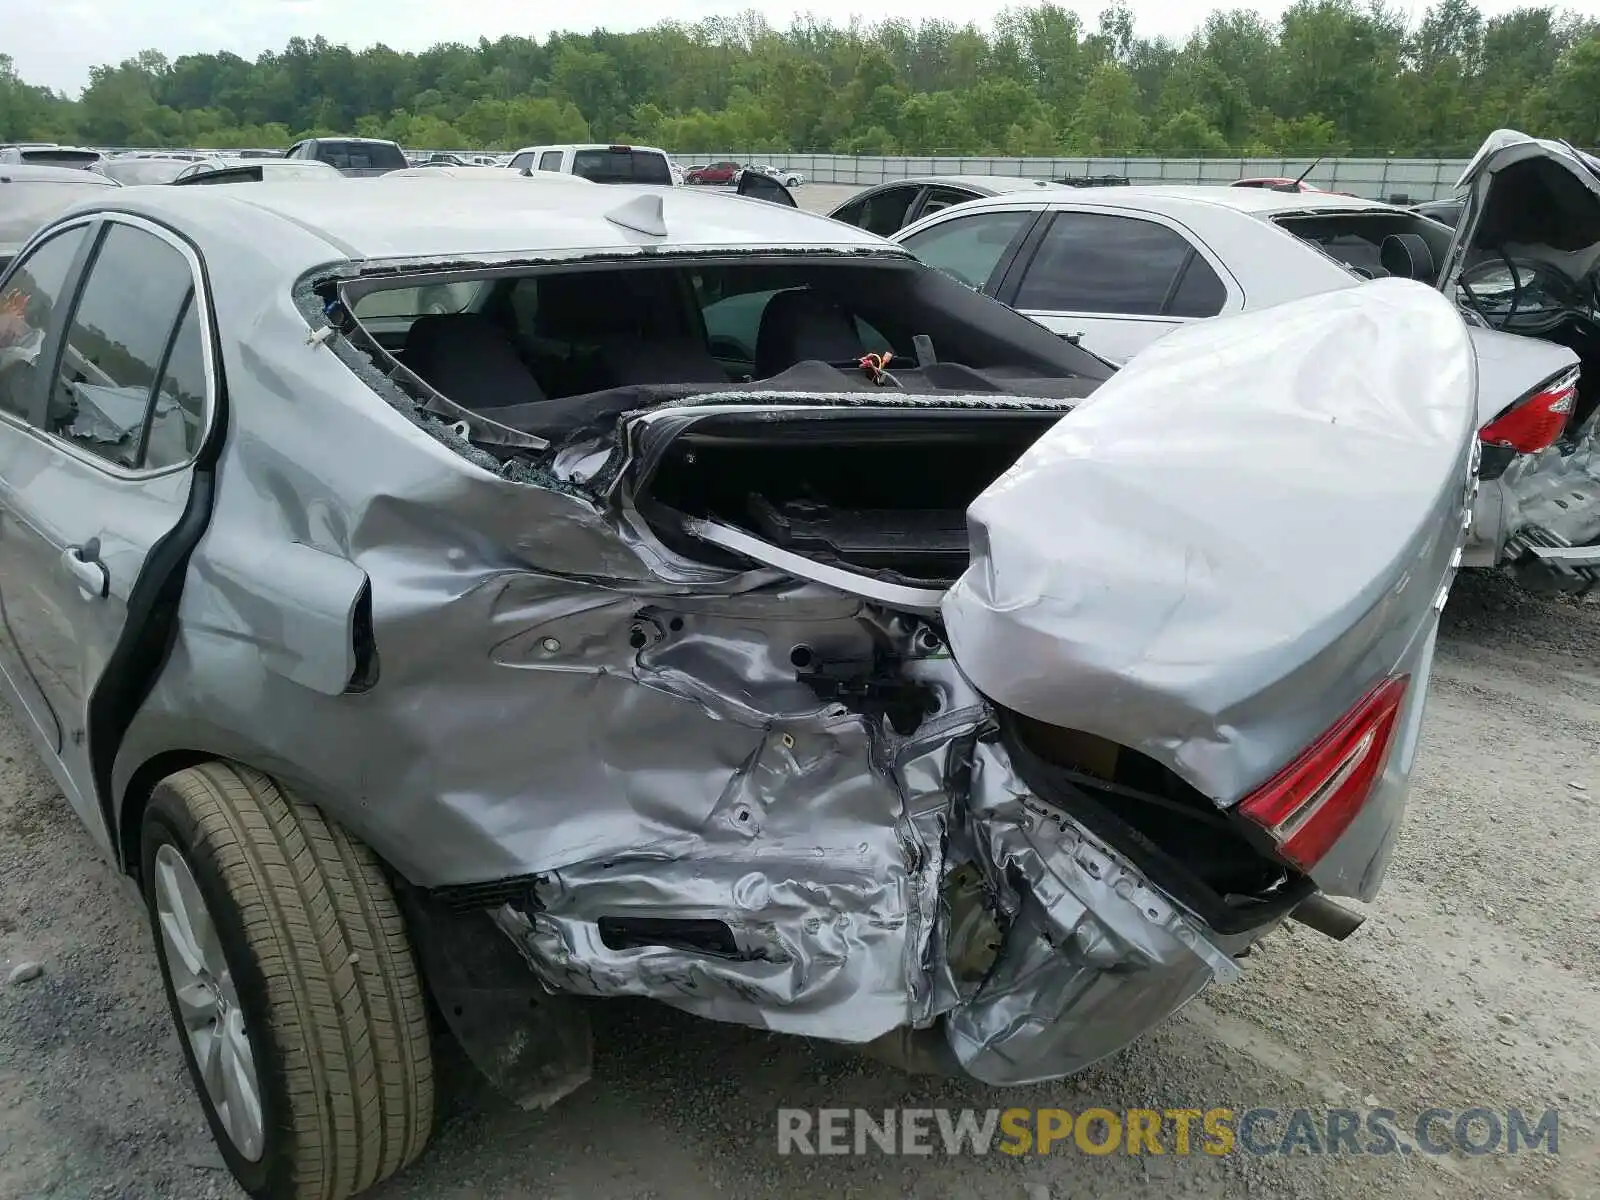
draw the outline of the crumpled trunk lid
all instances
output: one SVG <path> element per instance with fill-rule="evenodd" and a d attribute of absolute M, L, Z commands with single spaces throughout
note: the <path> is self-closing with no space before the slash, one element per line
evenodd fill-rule
<path fill-rule="evenodd" d="M 1147 754 L 1220 805 L 1232 805 L 1311 743 L 1400 662 L 1442 604 L 1462 540 L 1477 427 L 1473 351 L 1454 307 L 1423 285 L 1387 280 L 1181 331 L 1150 348 L 1038 442 L 971 507 L 972 563 L 941 606 L 954 655 L 974 684 L 997 703 L 1052 726 L 1086 732 Z"/>

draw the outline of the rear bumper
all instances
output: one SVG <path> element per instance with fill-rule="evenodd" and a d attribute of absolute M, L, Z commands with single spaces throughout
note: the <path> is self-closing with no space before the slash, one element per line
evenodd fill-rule
<path fill-rule="evenodd" d="M 1470 567 L 1510 566 L 1529 586 L 1577 591 L 1600 581 L 1600 450 L 1592 433 L 1576 450 L 1563 453 L 1560 446 L 1515 460 L 1498 479 L 1481 481 L 1462 565 Z"/>
<path fill-rule="evenodd" d="M 1017 775 L 980 700 L 960 723 L 898 755 L 889 777 L 835 789 L 815 777 L 805 806 L 742 797 L 730 825 L 761 824 L 762 841 L 789 843 L 789 853 L 766 859 L 730 827 L 688 856 L 653 856 L 580 864 L 534 880 L 495 911 L 495 919 L 545 988 L 570 995 L 648 997 L 714 1019 L 857 1045 L 912 1036 L 948 1068 L 997 1086 L 1063 1078 L 1120 1049 L 1162 1021 L 1214 979 L 1236 977 L 1234 958 L 1287 914 L 1275 911 L 1258 929 L 1223 937 L 1164 895 L 1118 853 L 1067 814 L 1036 797 Z M 816 760 L 806 737 L 773 735 L 748 767 L 753 783 Z M 848 844 L 824 848 L 831 831 L 846 835 Z"/>

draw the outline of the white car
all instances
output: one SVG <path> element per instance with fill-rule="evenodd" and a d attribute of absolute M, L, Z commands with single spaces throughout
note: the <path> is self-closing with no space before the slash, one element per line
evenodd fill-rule
<path fill-rule="evenodd" d="M 920 220 L 892 237 L 924 260 L 1118 365 L 1183 325 L 1348 288 L 1373 277 L 1398 276 L 1437 285 L 1459 300 L 1474 327 L 1484 459 L 1466 566 L 1520 565 L 1533 582 L 1582 589 L 1600 581 L 1600 354 L 1600 318 L 1593 253 L 1587 258 L 1587 284 L 1567 282 L 1573 303 L 1559 302 L 1561 271 L 1532 265 L 1549 258 L 1536 245 L 1550 233 L 1511 231 L 1520 265 L 1503 260 L 1504 230 L 1485 241 L 1470 212 L 1458 232 L 1409 210 L 1357 197 L 1230 187 L 1141 186 L 1110 189 L 1021 191 L 967 203 Z M 1567 151 L 1567 159 L 1521 135 L 1509 135 L 1512 160 L 1577 184 L 1571 199 L 1593 208 L 1589 229 L 1600 228 L 1600 176 Z M 1505 225 L 1507 211 L 1536 211 L 1537 185 L 1507 176 L 1497 184 L 1495 219 Z M 1495 159 L 1482 154 L 1462 184 L 1492 182 Z M 1521 186 L 1515 206 L 1499 199 Z"/>
<path fill-rule="evenodd" d="M 609 144 L 570 144 L 523 147 L 512 156 L 508 167 L 518 171 L 534 171 L 576 175 L 596 183 L 673 185 L 677 181 L 666 152 L 656 147 Z"/>

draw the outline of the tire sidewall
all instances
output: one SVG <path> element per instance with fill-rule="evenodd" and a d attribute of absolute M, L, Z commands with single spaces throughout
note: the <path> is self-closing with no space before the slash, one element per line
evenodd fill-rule
<path fill-rule="evenodd" d="M 282 1056 L 270 1022 L 271 1008 L 264 979 L 246 935 L 241 913 L 212 856 L 202 847 L 197 823 L 181 799 L 163 783 L 151 798 L 144 816 L 141 838 L 141 870 L 146 908 L 170 1013 L 195 1092 L 218 1149 L 234 1178 L 252 1197 L 273 1197 L 291 1194 L 294 1184 L 288 1096 Z M 156 906 L 154 858 L 162 844 L 171 844 L 183 855 L 206 902 L 217 931 L 243 1013 L 261 1092 L 264 1150 L 257 1161 L 247 1160 L 238 1152 L 214 1108 L 201 1076 L 177 1005 Z"/>

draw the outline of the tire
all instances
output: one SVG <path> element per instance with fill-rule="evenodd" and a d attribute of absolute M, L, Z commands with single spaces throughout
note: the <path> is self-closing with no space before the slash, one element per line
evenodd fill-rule
<path fill-rule="evenodd" d="M 168 1000 L 200 1102 L 226 1164 L 244 1190 L 257 1200 L 343 1200 L 385 1179 L 420 1155 L 430 1135 L 434 1112 L 433 1068 L 423 987 L 396 900 L 372 852 L 309 805 L 295 802 L 263 774 L 215 761 L 180 772 L 158 783 L 145 810 L 141 838 L 142 881 Z M 201 918 L 180 923 L 172 913 L 196 906 L 214 934 L 207 943 Z M 196 1053 L 211 1063 L 223 1095 L 215 1100 Z M 222 970 L 194 972 L 189 964 L 219 956 Z M 252 1108 L 239 1081 L 253 1078 L 259 1103 Z M 251 1115 L 259 1113 L 259 1137 L 252 1137 Z M 207 1005 L 223 1016 L 203 1016 Z"/>

